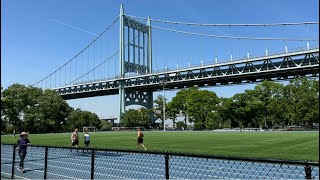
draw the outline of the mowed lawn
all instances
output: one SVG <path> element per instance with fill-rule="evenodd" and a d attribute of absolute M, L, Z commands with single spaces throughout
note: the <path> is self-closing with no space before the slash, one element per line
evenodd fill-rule
<path fill-rule="evenodd" d="M 255 158 L 263 158 L 285 160 L 300 160 L 319 161 L 319 132 L 233 132 L 167 132 L 154 132 L 144 131 L 144 143 L 149 151 L 163 151 L 179 152 L 199 154 L 205 154 L 242 157 Z M 119 149 L 136 149 L 136 131 L 129 132 L 102 132 L 90 133 L 91 141 L 91 147 Z M 63 133 L 59 134 L 30 134 L 29 138 L 32 144 L 37 145 L 64 146 L 71 146 L 70 133 Z M 19 137 L 6 136 L 1 136 L 1 143 L 13 143 L 17 141 Z M 80 137 L 80 147 L 84 147 L 83 140 L 83 133 L 79 133 Z"/>

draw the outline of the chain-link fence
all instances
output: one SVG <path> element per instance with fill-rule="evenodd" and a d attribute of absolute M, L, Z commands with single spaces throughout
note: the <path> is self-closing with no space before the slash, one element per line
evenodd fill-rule
<path fill-rule="evenodd" d="M 319 163 L 311 162 L 281 161 L 274 160 L 252 159 L 216 156 L 157 152 L 126 150 L 104 149 L 94 149 L 40 146 L 29 145 L 27 150 L 27 154 L 25 158 L 23 170 L 19 169 L 21 160 L 20 155 L 16 149 L 16 145 L 10 144 L 1 144 L 1 177 L 11 179 L 17 178 L 32 179 L 319 179 Z"/>

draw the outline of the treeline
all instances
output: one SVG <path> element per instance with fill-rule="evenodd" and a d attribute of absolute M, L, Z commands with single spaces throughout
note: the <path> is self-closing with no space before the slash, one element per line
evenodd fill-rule
<path fill-rule="evenodd" d="M 64 99 L 56 92 L 52 90 L 43 90 L 39 88 L 28 86 L 29 87 L 19 84 L 14 84 L 5 89 L 1 88 L 1 131 L 11 133 L 14 128 L 18 133 L 23 131 L 35 133 L 62 132 L 69 132 L 77 128 L 81 131 L 84 126 L 94 126 L 99 129 L 105 126 L 109 126 L 111 125 L 101 123 L 97 115 L 93 113 L 70 107 Z"/>
<path fill-rule="evenodd" d="M 315 79 L 298 78 L 290 81 L 287 85 L 280 84 L 272 81 L 265 81 L 255 86 L 254 90 L 247 90 L 243 93 L 236 94 L 232 97 L 228 98 L 220 98 L 214 92 L 206 90 L 201 90 L 195 87 L 179 91 L 176 95 L 170 102 L 166 103 L 166 119 L 172 119 L 175 125 L 178 115 L 184 115 L 184 123 L 179 122 L 176 127 L 179 129 L 186 126 L 187 122 L 194 122 L 194 129 L 199 130 L 205 129 L 234 128 L 268 128 L 283 127 L 289 125 L 303 125 L 307 127 L 311 127 L 312 123 L 319 123 L 319 81 Z M 146 116 L 148 112 L 144 110 L 144 115 L 141 115 L 142 110 L 129 110 L 123 115 L 124 119 L 123 124 L 128 127 L 139 126 L 146 126 L 150 125 L 140 116 Z M 163 96 L 159 95 L 155 101 L 155 110 L 154 108 L 155 119 L 163 119 Z M 233 86 L 232 88 L 237 88 L 237 86 Z"/>
<path fill-rule="evenodd" d="M 309 127 L 314 123 L 319 123 L 319 81 L 316 79 L 298 78 L 290 81 L 287 85 L 280 84 L 272 81 L 265 81 L 255 86 L 254 90 L 247 90 L 243 93 L 235 94 L 233 97 L 227 98 L 218 97 L 215 92 L 200 89 L 195 87 L 187 89 L 180 90 L 170 102 L 166 102 L 165 108 L 166 119 L 172 119 L 175 126 L 179 129 L 186 126 L 187 122 L 193 122 L 195 130 L 209 129 L 232 128 L 268 128 L 281 127 L 289 125 L 302 125 Z M 81 131 L 84 126 L 94 126 L 98 129 L 103 130 L 109 130 L 112 128 L 110 123 L 106 122 L 101 122 L 96 114 L 90 112 L 72 108 L 67 103 L 58 93 L 52 90 L 43 90 L 39 88 L 18 84 L 14 84 L 5 89 L 1 88 L 1 132 L 6 131 L 11 133 L 14 128 L 16 132 L 25 131 L 36 133 L 59 132 L 69 132 L 77 128 Z M 150 124 L 149 118 L 153 116 L 156 119 L 163 120 L 163 96 L 159 95 L 154 101 L 155 105 L 154 109 L 146 109 L 142 108 L 138 110 L 128 109 L 121 117 L 121 125 L 128 127 L 144 127 L 155 126 L 155 124 Z M 176 123 L 178 114 L 184 116 L 184 122 L 180 122 Z"/>

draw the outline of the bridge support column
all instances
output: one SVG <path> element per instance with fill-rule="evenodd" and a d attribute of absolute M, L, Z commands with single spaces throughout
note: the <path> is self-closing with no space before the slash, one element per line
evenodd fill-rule
<path fill-rule="evenodd" d="M 120 22 L 120 41 L 119 54 L 120 74 L 120 78 L 125 78 L 125 73 L 132 72 L 142 74 L 152 73 L 152 52 L 151 29 L 151 21 L 149 16 L 147 20 L 147 25 L 136 20 L 132 19 L 124 14 L 124 9 L 121 3 L 119 18 Z M 148 109 L 153 109 L 153 91 L 151 90 L 141 89 L 125 88 L 125 81 L 120 79 L 119 89 L 120 121 L 122 121 L 122 116 L 125 111 L 125 107 L 129 105 L 139 105 L 143 106 Z M 152 114 L 150 112 L 150 122 L 153 123 L 154 119 Z M 138 54 L 138 58 L 136 62 L 136 52 Z M 145 35 L 147 35 L 147 40 L 145 43 Z M 133 52 L 133 56 L 130 56 L 130 52 Z M 130 36 L 130 30 L 133 36 Z M 138 42 L 136 45 L 136 37 Z M 142 54 L 142 60 L 140 55 L 140 54 Z M 126 28 L 127 32 L 124 32 Z M 147 52 L 147 58 L 145 55 Z M 142 44 L 140 43 L 142 40 Z M 127 51 L 127 53 L 124 52 Z"/>
<path fill-rule="evenodd" d="M 119 45 L 120 45 L 119 49 L 120 53 L 119 52 L 120 70 L 120 74 L 121 78 L 124 78 L 125 76 L 125 68 L 124 64 L 125 60 L 124 47 L 124 9 L 122 4 L 121 4 L 119 17 L 120 21 L 120 41 Z M 125 111 L 125 94 L 124 81 L 120 81 L 119 88 L 119 111 L 120 109 L 119 117 L 120 123 L 122 120 L 122 116 Z"/>
<path fill-rule="evenodd" d="M 125 93 L 124 82 L 122 81 L 120 82 L 119 93 L 119 107 L 120 105 L 119 110 L 120 110 L 119 115 L 119 119 L 121 123 L 122 117 L 122 116 L 125 112 L 125 105 L 126 107 L 125 98 Z"/>
<path fill-rule="evenodd" d="M 147 109 L 152 109 L 153 107 L 153 92 L 152 90 L 148 90 L 144 91 L 143 89 L 135 89 L 137 90 L 132 89 L 128 89 L 124 91 L 125 96 L 124 99 L 125 99 L 124 106 L 135 105 L 139 105 L 144 107 Z M 154 123 L 154 116 L 153 112 L 150 112 L 149 117 L 149 123 L 152 124 Z"/>

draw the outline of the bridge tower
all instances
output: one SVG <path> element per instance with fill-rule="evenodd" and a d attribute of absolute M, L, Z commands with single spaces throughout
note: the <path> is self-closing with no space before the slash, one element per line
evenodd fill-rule
<path fill-rule="evenodd" d="M 127 73 L 135 73 L 143 75 L 144 74 L 152 73 L 152 59 L 151 24 L 150 17 L 148 17 L 147 24 L 144 24 L 125 15 L 123 6 L 121 3 L 120 12 L 120 18 L 119 16 L 120 24 L 120 51 L 119 55 L 120 67 L 120 75 L 121 79 L 125 78 Z M 153 91 L 145 88 L 125 89 L 125 81 L 120 79 L 119 83 L 120 117 L 120 121 L 122 116 L 125 111 L 125 107 L 131 105 L 140 105 L 145 107 L 149 109 L 153 107 Z M 150 122 L 153 123 L 153 115 L 150 114 Z"/>

